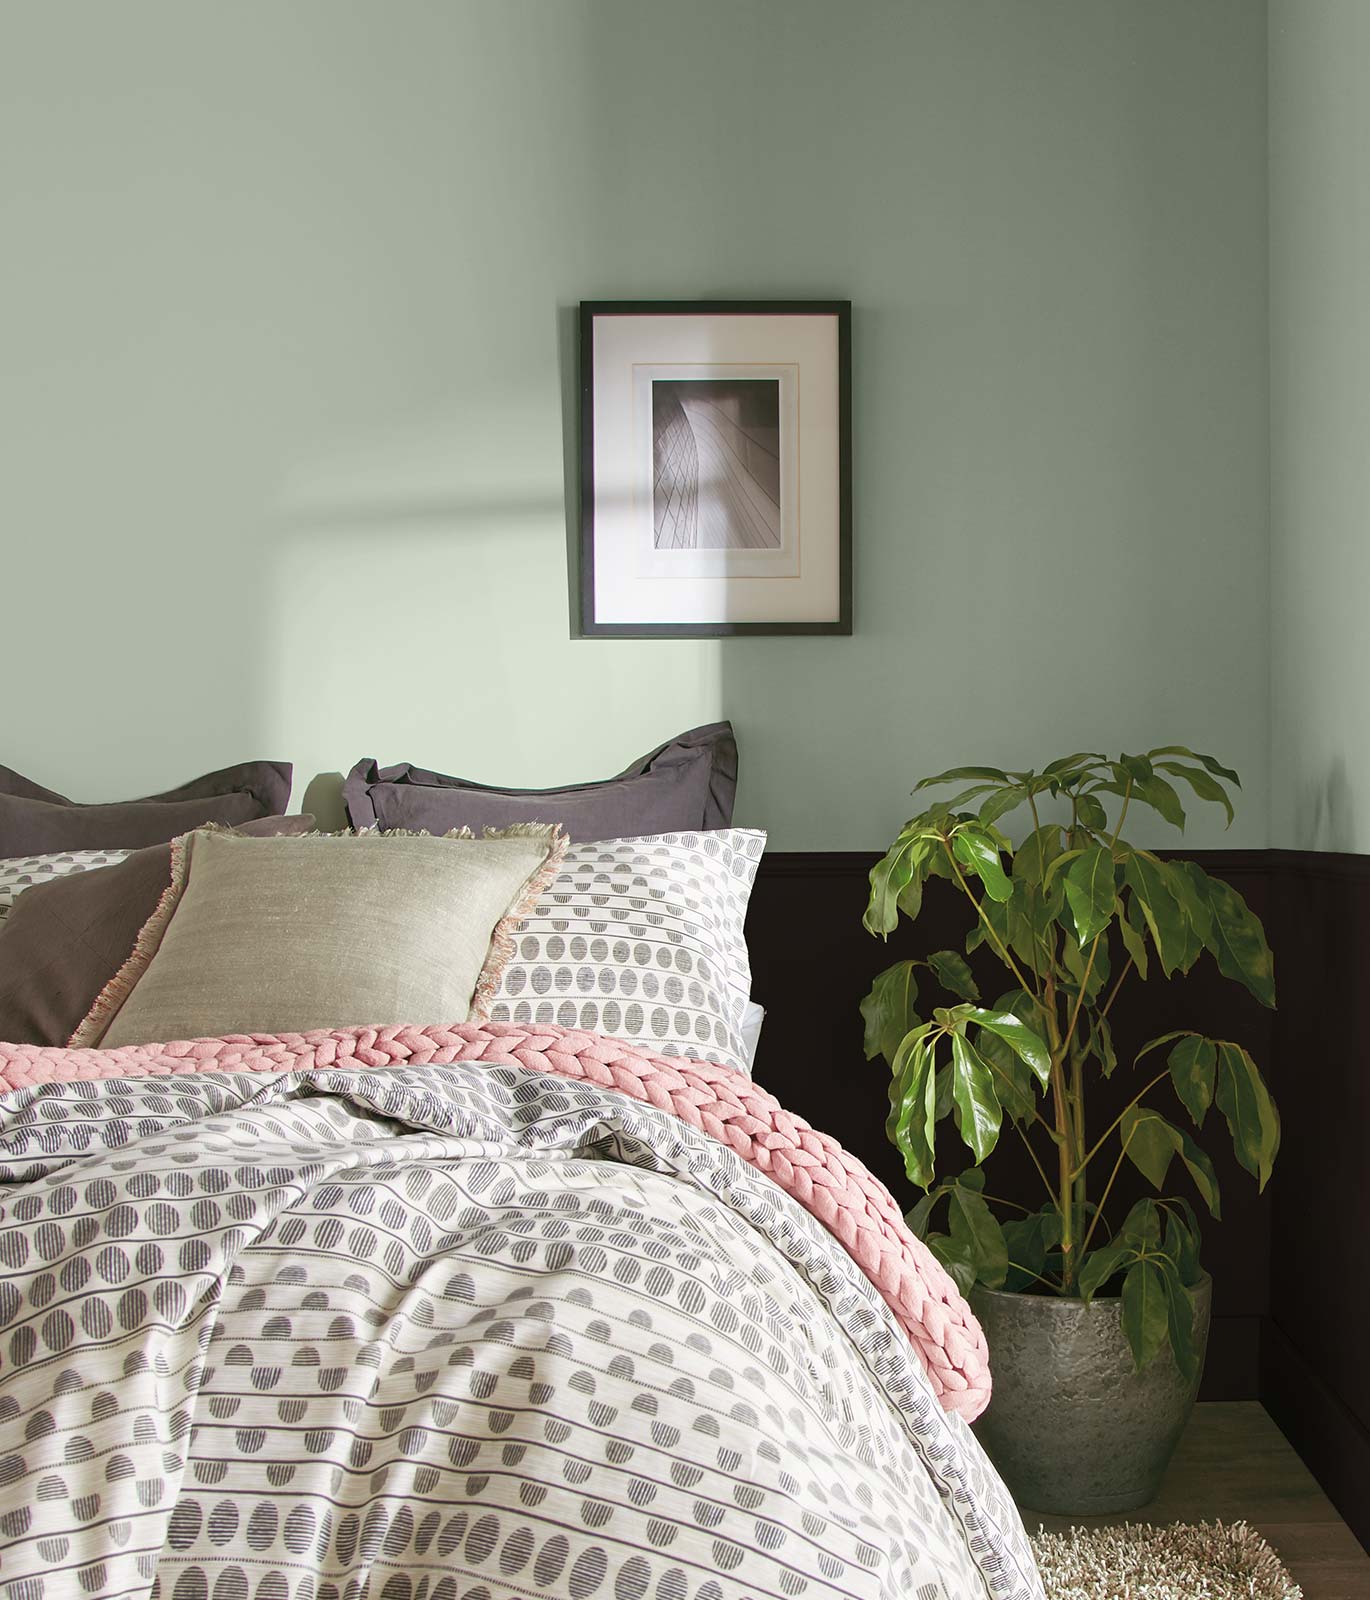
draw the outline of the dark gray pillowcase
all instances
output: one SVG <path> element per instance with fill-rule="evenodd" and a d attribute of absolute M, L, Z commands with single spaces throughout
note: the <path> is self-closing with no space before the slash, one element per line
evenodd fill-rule
<path fill-rule="evenodd" d="M 545 790 L 497 788 L 421 769 L 407 762 L 381 769 L 372 758 L 357 762 L 342 787 L 349 820 L 354 828 L 422 830 L 438 834 L 457 828 L 505 827 L 522 822 L 559 823 L 573 843 L 663 833 L 721 829 L 731 825 L 737 778 L 737 747 L 730 722 L 722 722 L 692 730 L 653 750 L 613 778 Z"/>
<path fill-rule="evenodd" d="M 142 928 L 156 908 L 171 878 L 171 846 L 169 842 L 134 851 L 122 863 L 57 878 L 23 890 L 0 929 L 0 1041 L 48 1046 L 64 1046 L 103 989 L 130 956 Z M 235 831 L 250 836 L 300 835 L 312 831 L 315 818 L 306 815 L 266 817 L 243 825 Z"/>
<path fill-rule="evenodd" d="M 290 803 L 292 764 L 260 761 L 222 769 L 158 795 L 125 802 L 83 804 L 46 789 L 6 767 L 0 766 L 0 859 L 83 849 L 137 849 L 166 842 L 196 827 L 211 823 L 234 827 L 250 821 L 283 813 Z"/>

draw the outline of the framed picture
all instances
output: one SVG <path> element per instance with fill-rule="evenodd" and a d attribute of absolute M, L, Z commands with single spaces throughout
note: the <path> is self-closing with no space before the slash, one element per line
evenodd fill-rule
<path fill-rule="evenodd" d="M 585 302 L 580 307 L 581 502 L 578 636 L 665 637 L 851 633 L 850 303 L 843 301 Z"/>

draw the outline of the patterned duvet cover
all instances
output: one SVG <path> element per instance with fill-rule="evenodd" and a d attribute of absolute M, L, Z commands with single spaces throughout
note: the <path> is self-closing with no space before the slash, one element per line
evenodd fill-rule
<path fill-rule="evenodd" d="M 1042 1594 L 1016 1511 L 962 1418 L 942 1409 L 910 1341 L 866 1274 L 808 1211 L 720 1140 L 617 1091 L 514 1065 L 461 1062 L 365 1070 L 222 1072 L 42 1083 L 0 1096 L 0 1593 L 10 1600 L 154 1596 L 161 1600 L 849 1600 L 1034 1600 Z"/>

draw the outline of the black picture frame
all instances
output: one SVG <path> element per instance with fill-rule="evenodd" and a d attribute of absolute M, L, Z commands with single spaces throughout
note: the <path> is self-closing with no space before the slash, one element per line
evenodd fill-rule
<path fill-rule="evenodd" d="M 852 598 L 851 301 L 835 300 L 788 300 L 584 301 L 579 307 L 579 505 L 578 572 L 572 575 L 579 593 L 573 611 L 572 638 L 704 638 L 813 635 L 849 636 L 853 633 Z M 629 316 L 771 315 L 781 316 L 813 315 L 837 319 L 838 596 L 838 620 L 605 623 L 595 618 L 595 535 L 594 330 L 598 318 Z"/>

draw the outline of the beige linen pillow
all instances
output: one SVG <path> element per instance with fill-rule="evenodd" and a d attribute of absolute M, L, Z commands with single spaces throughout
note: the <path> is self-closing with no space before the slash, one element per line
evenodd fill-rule
<path fill-rule="evenodd" d="M 72 1046 L 141 1044 L 239 1033 L 278 1034 L 357 1025 L 436 1024 L 484 1013 L 512 947 L 512 929 L 554 873 L 565 849 L 565 837 L 552 827 L 531 826 L 481 838 L 398 834 L 330 835 L 260 839 L 198 829 L 174 842 L 171 883 L 124 966 L 106 987 L 72 1037 Z"/>

